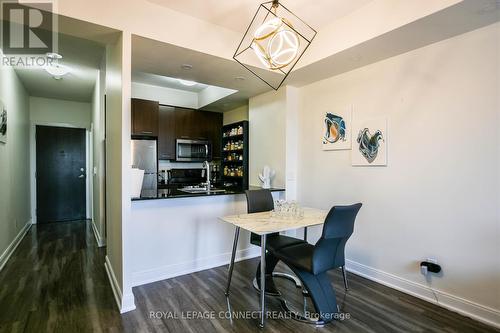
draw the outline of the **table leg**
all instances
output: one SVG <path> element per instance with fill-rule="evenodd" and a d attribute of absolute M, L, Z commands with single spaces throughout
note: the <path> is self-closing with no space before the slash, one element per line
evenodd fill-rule
<path fill-rule="evenodd" d="M 259 326 L 260 328 L 264 328 L 265 314 L 265 292 L 266 288 L 265 284 L 266 278 L 266 236 L 265 234 L 261 236 L 261 268 L 260 266 L 261 271 L 260 280 L 261 278 L 260 289 L 260 293 L 261 313 L 261 320 Z"/>
<path fill-rule="evenodd" d="M 225 294 L 227 298 L 229 295 L 230 287 L 232 276 L 234 265 L 235 258 L 237 247 L 239 237 L 240 227 L 236 227 L 235 232 L 233 246 L 231 259 L 228 272 L 228 277 L 226 289 Z"/>
<path fill-rule="evenodd" d="M 307 241 L 308 229 L 308 227 L 304 227 L 304 241 L 308 242 Z"/>

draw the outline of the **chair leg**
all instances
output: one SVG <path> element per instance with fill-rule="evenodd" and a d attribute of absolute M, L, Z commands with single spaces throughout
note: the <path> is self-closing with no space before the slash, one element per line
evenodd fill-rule
<path fill-rule="evenodd" d="M 318 316 L 315 321 L 306 320 L 310 323 L 318 325 L 326 324 L 334 319 L 338 309 L 336 299 L 335 292 L 331 285 L 331 282 L 326 272 L 316 275 L 311 274 L 311 273 L 294 268 L 291 268 L 300 279 L 307 290 L 309 297 L 311 297 L 313 303 Z M 286 307 L 286 301 L 281 299 L 282 306 Z M 302 319 L 297 318 L 298 320 L 307 321 Z"/>
<path fill-rule="evenodd" d="M 342 271 L 343 277 L 345 289 L 347 292 L 348 288 L 349 290 L 348 285 L 346 273 L 345 266 L 343 266 L 341 267 Z"/>

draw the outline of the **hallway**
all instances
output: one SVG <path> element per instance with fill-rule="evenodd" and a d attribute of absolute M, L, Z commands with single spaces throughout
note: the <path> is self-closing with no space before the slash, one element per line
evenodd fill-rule
<path fill-rule="evenodd" d="M 33 225 L 0 274 L 0 332 L 73 332 L 104 331 L 103 326 L 109 331 L 121 331 L 121 320 L 104 267 L 105 248 L 98 248 L 90 224 L 85 221 Z"/>

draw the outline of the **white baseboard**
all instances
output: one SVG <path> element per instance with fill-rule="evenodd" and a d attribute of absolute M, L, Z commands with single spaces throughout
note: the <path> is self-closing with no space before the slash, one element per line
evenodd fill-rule
<path fill-rule="evenodd" d="M 131 292 L 123 296 L 122 291 L 116 278 L 114 271 L 110 262 L 108 256 L 106 256 L 105 263 L 105 267 L 112 289 L 119 311 L 122 313 L 128 312 L 136 309 L 134 298 L 133 294 Z"/>
<path fill-rule="evenodd" d="M 500 328 L 500 311 L 476 303 L 444 292 L 432 289 L 425 285 L 417 283 L 371 267 L 350 260 L 346 260 L 346 268 L 348 271 L 400 291 L 411 295 L 458 313 L 495 327 Z"/>
<path fill-rule="evenodd" d="M 105 241 L 101 236 L 95 224 L 93 218 L 91 221 L 92 227 L 94 234 L 98 247 L 102 247 L 106 246 L 106 242 Z"/>
<path fill-rule="evenodd" d="M 1 255 L 0 258 L 0 271 L 2 270 L 10 258 L 13 253 L 29 230 L 32 224 L 30 219 L 25 225 L 16 236 L 9 246 L 6 249 Z"/>
<path fill-rule="evenodd" d="M 133 286 L 137 286 L 159 281 L 200 271 L 226 265 L 230 262 L 231 253 L 225 253 L 223 254 L 182 263 L 165 266 L 149 270 L 134 272 L 132 278 Z M 260 256 L 260 248 L 256 247 L 251 247 L 243 250 L 238 250 L 236 254 L 235 261 L 239 261 L 257 257 Z"/>

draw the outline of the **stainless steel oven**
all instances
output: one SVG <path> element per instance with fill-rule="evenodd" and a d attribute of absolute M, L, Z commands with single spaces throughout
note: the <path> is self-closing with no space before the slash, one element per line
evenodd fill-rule
<path fill-rule="evenodd" d="M 212 149 L 210 141 L 206 140 L 184 139 L 176 139 L 176 161 L 183 162 L 197 162 L 210 161 L 212 158 Z"/>

